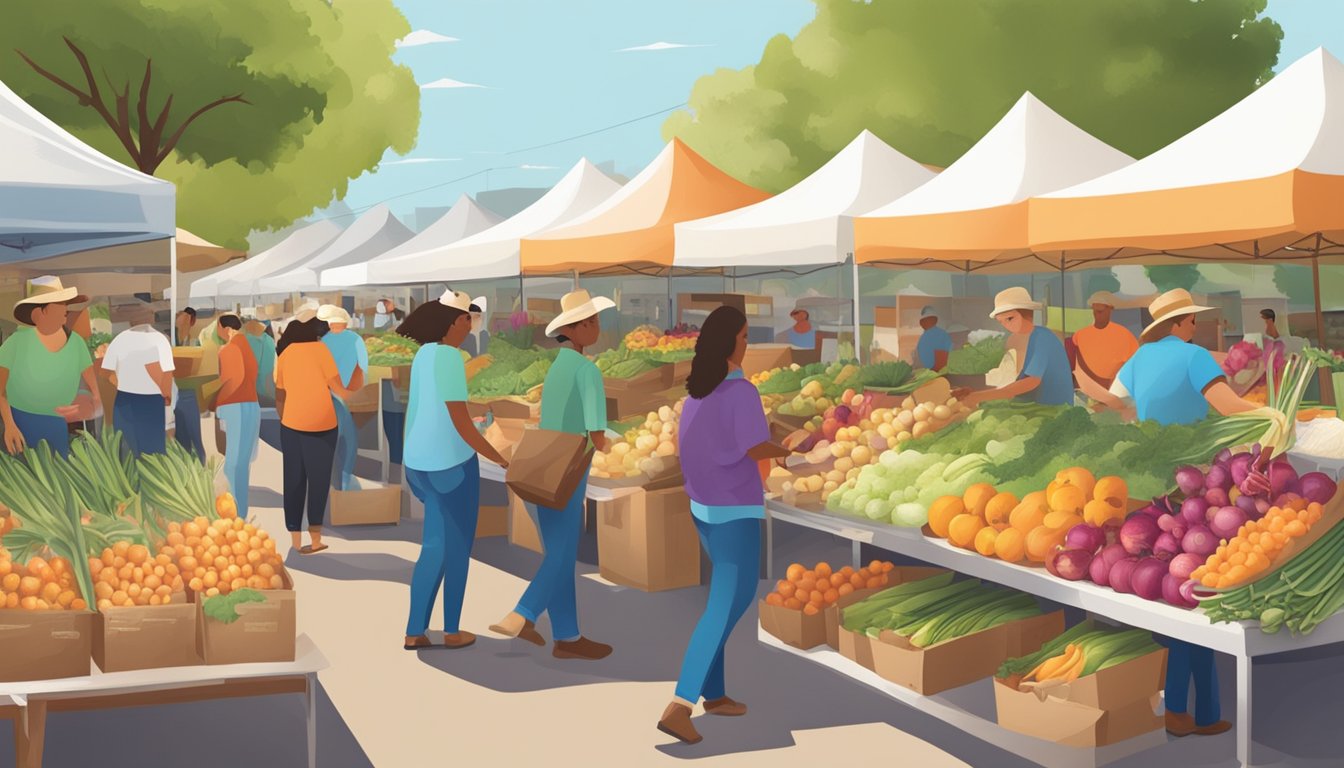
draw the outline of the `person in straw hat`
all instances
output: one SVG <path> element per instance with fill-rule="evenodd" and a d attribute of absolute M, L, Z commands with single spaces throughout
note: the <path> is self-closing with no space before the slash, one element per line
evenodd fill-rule
<path fill-rule="evenodd" d="M 509 637 L 520 638 L 541 646 L 545 641 L 533 625 L 543 612 L 549 613 L 554 643 L 554 658 L 598 660 L 612 653 L 612 647 L 583 637 L 579 628 L 575 589 L 577 550 L 583 526 L 587 480 L 587 472 L 564 509 L 536 508 L 536 518 L 545 556 L 533 579 L 513 610 L 490 629 Z M 598 341 L 601 330 L 599 313 L 615 307 L 615 303 L 604 297 L 592 297 L 586 290 L 575 290 L 561 298 L 561 313 L 547 325 L 546 334 L 563 345 L 544 380 L 539 424 L 542 429 L 589 436 L 596 450 L 605 450 L 607 421 L 605 394 L 600 370 L 583 352 Z"/>
<path fill-rule="evenodd" d="M 490 341 L 490 335 L 485 326 L 485 320 L 487 316 L 487 299 L 482 296 L 472 299 L 473 312 L 471 313 L 472 325 L 472 332 L 464 342 L 463 349 L 473 358 L 487 353 Z"/>
<path fill-rule="evenodd" d="M 319 307 L 316 317 L 327 325 L 329 330 L 321 339 L 331 352 L 339 370 L 343 385 L 354 392 L 363 388 L 369 365 L 367 348 L 363 339 L 358 333 L 348 330 L 351 318 L 344 308 L 329 304 Z M 338 438 L 336 459 L 334 463 L 332 480 L 333 488 L 340 490 L 353 490 L 353 475 L 358 453 L 357 429 L 352 413 L 341 398 L 333 396 L 333 404 L 338 418 Z"/>
<path fill-rule="evenodd" d="M 13 317 L 22 326 L 0 345 L 0 418 L 3 422 L 5 449 L 13 454 L 45 441 L 59 454 L 68 455 L 69 443 L 68 423 L 81 420 L 85 415 L 77 400 L 82 380 L 91 395 L 94 412 L 102 408 L 92 358 L 85 339 L 65 329 L 69 305 L 86 303 L 89 299 L 73 287 L 66 288 L 59 277 L 43 276 L 27 281 L 26 296 L 14 306 Z"/>
<path fill-rule="evenodd" d="M 475 644 L 475 635 L 459 628 L 479 510 L 479 455 L 506 468 L 509 464 L 475 427 L 467 406 L 468 390 L 465 362 L 459 348 L 470 332 L 471 299 L 464 293 L 448 289 L 438 300 L 425 302 L 410 313 L 396 332 L 421 344 L 412 362 L 402 462 L 410 489 L 424 505 L 423 545 L 412 574 L 409 611 L 403 648 L 413 651 L 434 647 L 426 633 L 440 585 L 443 591 L 443 647 L 457 650 Z"/>
<path fill-rule="evenodd" d="M 1035 313 L 1043 310 L 1043 306 L 1033 301 L 1027 290 L 1019 286 L 1000 291 L 995 298 L 995 306 L 991 314 L 1011 335 L 1009 346 L 1025 347 L 1025 351 L 1017 380 L 1010 384 L 996 389 L 970 393 L 963 400 L 973 408 L 981 402 L 1019 397 L 1027 397 L 1040 404 L 1051 405 L 1073 404 L 1074 398 L 1073 383 L 1067 356 L 1063 343 L 1047 328 L 1035 325 Z"/>
<path fill-rule="evenodd" d="M 1090 296 L 1088 303 L 1093 312 L 1094 324 L 1075 331 L 1072 340 L 1077 349 L 1078 364 L 1076 373 L 1080 382 L 1086 377 L 1090 378 L 1103 388 L 1109 388 L 1120 368 L 1138 350 L 1139 342 L 1128 329 L 1112 321 L 1112 315 L 1118 300 L 1111 292 L 1101 291 Z"/>

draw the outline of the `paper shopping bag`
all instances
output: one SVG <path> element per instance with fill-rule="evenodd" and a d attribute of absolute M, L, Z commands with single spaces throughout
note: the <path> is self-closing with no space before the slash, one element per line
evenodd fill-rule
<path fill-rule="evenodd" d="M 525 501 L 553 509 L 563 508 L 574 493 L 591 463 L 593 455 L 587 436 L 537 429 L 526 429 L 513 452 L 506 474 L 506 483 L 513 492 Z"/>

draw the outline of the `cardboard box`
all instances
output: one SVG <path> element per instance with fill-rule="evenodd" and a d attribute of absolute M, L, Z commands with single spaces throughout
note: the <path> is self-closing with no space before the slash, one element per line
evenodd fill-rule
<path fill-rule="evenodd" d="M 924 648 L 916 648 L 905 638 L 889 630 L 870 642 L 874 664 L 873 671 L 885 679 L 924 695 L 929 695 L 959 687 L 994 675 L 1005 660 L 1031 653 L 1064 630 L 1063 611 L 1055 612 L 1003 625 Z"/>
<path fill-rule="evenodd" d="M 1147 655 L 1066 684 L 1036 691 L 1018 691 L 1015 681 L 996 679 L 994 687 L 998 723 L 1005 728 L 1038 738 L 1074 747 L 1100 747 L 1163 728 L 1163 719 L 1155 713 L 1165 678 L 1166 650 L 1162 649 Z"/>
<path fill-rule="evenodd" d="M 758 604 L 761 627 L 770 634 L 791 646 L 805 650 L 824 644 L 827 638 L 827 628 L 824 613 L 809 615 L 800 610 L 770 605 L 762 599 Z"/>
<path fill-rule="evenodd" d="M 544 553 L 537 527 L 527 508 L 526 502 L 510 491 L 509 496 L 509 538 L 510 544 L 524 548 L 537 553 Z"/>
<path fill-rule="evenodd" d="M 623 389 L 606 393 L 607 415 L 609 420 L 621 421 L 638 416 L 646 416 L 649 412 L 657 410 L 661 405 L 666 405 L 668 401 L 653 389 Z"/>
<path fill-rule="evenodd" d="M 599 570 L 602 577 L 615 583 L 651 592 L 694 586 L 700 583 L 700 543 L 690 510 L 690 500 L 681 486 L 662 490 L 642 490 L 631 495 L 597 505 L 597 529 Z"/>
<path fill-rule="evenodd" d="M 749 378 L 755 374 L 781 367 L 790 365 L 792 358 L 792 348 L 786 344 L 758 344 L 749 346 L 742 364 L 743 375 Z"/>
<path fill-rule="evenodd" d="M 92 638 L 92 655 L 94 661 L 104 673 L 135 670 L 197 665 L 202 663 L 197 647 L 196 636 L 197 607 L 187 602 L 185 595 L 175 595 L 173 604 L 157 606 L 113 607 L 95 614 Z"/>
<path fill-rule="evenodd" d="M 482 417 L 488 412 L 493 412 L 495 419 L 508 419 L 513 420 L 536 421 L 540 414 L 540 402 L 533 403 L 520 398 L 507 397 L 489 400 L 469 402 L 469 413 L 474 417 Z"/>
<path fill-rule="evenodd" d="M 261 590 L 266 601 L 240 604 L 237 608 L 239 619 L 227 624 L 205 615 L 203 609 L 204 595 L 188 592 L 197 612 L 196 650 L 199 656 L 209 665 L 246 663 L 291 662 L 295 660 L 297 631 L 296 616 L 296 596 L 291 578 L 286 569 L 280 568 L 284 588 L 277 590 Z"/>
<path fill-rule="evenodd" d="M 827 645 L 833 649 L 839 650 L 839 635 L 841 627 L 841 616 L 844 609 L 890 587 L 945 573 L 945 569 L 920 566 L 896 566 L 888 575 L 888 584 L 882 588 L 857 590 L 848 595 L 843 596 L 834 604 L 826 608 L 822 614 L 825 624 Z"/>
<path fill-rule="evenodd" d="M 483 505 L 479 507 L 479 512 L 475 538 L 507 536 L 509 532 L 509 508 L 505 506 L 491 506 Z"/>
<path fill-rule="evenodd" d="M 691 360 L 681 360 L 664 367 L 667 367 L 671 369 L 672 380 L 669 386 L 678 386 L 683 384 L 688 380 L 691 368 Z"/>
<path fill-rule="evenodd" d="M 839 626 L 837 648 L 842 656 L 869 670 L 874 670 L 873 642 L 865 633 L 846 630 L 843 626 Z"/>
<path fill-rule="evenodd" d="M 10 682 L 53 679 L 86 676 L 92 671 L 90 663 L 94 613 L 85 611 L 31 611 L 19 609 L 2 609 L 0 613 L 0 681 Z"/>
<path fill-rule="evenodd" d="M 381 487 L 346 491 L 333 489 L 330 494 L 330 510 L 328 521 L 332 526 L 378 524 L 376 525 L 396 524 L 400 521 L 402 489 L 400 485 L 389 485 Z"/>
<path fill-rule="evenodd" d="M 874 326 L 881 328 L 900 328 L 899 312 L 896 307 L 881 306 L 873 307 L 874 317 Z"/>

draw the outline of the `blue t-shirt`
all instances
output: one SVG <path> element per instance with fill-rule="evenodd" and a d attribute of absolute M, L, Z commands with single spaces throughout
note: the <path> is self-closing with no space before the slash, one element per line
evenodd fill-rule
<path fill-rule="evenodd" d="M 815 329 L 800 333 L 790 327 L 788 334 L 788 340 L 791 347 L 803 350 L 811 350 L 816 348 L 816 333 Z"/>
<path fill-rule="evenodd" d="M 1035 376 L 1041 380 L 1039 386 L 1026 396 L 1043 405 L 1064 405 L 1074 403 L 1074 390 L 1071 370 L 1064 344 L 1047 328 L 1037 325 L 1030 334 L 1019 379 Z"/>
<path fill-rule="evenodd" d="M 949 332 L 938 326 L 933 326 L 925 331 L 921 336 L 916 349 L 918 359 L 924 368 L 933 369 L 935 364 L 935 352 L 940 351 L 950 352 L 952 348 L 952 342 Z"/>
<path fill-rule="evenodd" d="M 1224 372 L 1207 349 L 1169 335 L 1160 341 L 1144 344 L 1120 369 L 1116 379 L 1129 393 L 1135 404 L 1138 418 L 1142 420 L 1153 420 L 1164 425 L 1193 423 L 1207 418 L 1210 406 L 1203 393 L 1210 383 L 1223 376 Z"/>
<path fill-rule="evenodd" d="M 403 464 L 406 468 L 429 472 L 450 469 L 472 458 L 474 451 L 461 436 L 453 423 L 445 403 L 468 401 L 468 391 L 464 360 L 458 348 L 431 343 L 422 346 L 413 359 L 404 439 Z"/>
<path fill-rule="evenodd" d="M 335 361 L 343 385 L 348 386 L 357 366 L 367 374 L 368 366 L 368 356 L 366 344 L 360 335 L 349 330 L 338 333 L 331 332 L 324 335 L 321 340 L 329 349 Z"/>

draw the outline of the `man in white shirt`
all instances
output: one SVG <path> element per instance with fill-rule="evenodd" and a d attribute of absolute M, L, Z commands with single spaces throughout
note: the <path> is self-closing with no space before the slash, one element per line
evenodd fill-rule
<path fill-rule="evenodd" d="M 174 365 L 171 345 L 163 334 L 146 324 L 135 326 L 117 335 L 109 345 L 102 362 L 102 369 L 118 388 L 113 411 L 113 426 L 123 433 L 129 447 L 135 455 L 165 453 L 164 406 L 171 402 Z"/>

